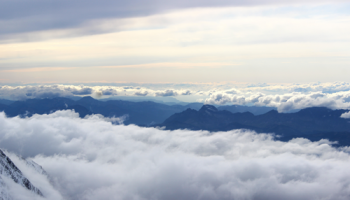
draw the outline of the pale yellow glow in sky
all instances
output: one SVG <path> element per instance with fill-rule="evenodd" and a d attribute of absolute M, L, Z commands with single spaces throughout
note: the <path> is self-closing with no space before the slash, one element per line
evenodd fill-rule
<path fill-rule="evenodd" d="M 272 13 L 280 7 L 256 7 L 252 8 L 228 8 L 194 9 L 139 18 L 103 20 L 95 21 L 72 30 L 54 30 L 24 34 L 18 38 L 35 37 L 40 40 L 0 44 L 0 82 L 80 82 L 99 81 L 114 82 L 118 81 L 139 82 L 181 82 L 185 81 L 208 82 L 233 81 L 248 82 L 299 82 L 322 81 L 348 81 L 347 74 L 350 63 L 350 16 L 344 15 L 318 15 L 305 16 L 301 13 L 290 12 L 284 13 Z M 110 33 L 69 37 L 65 37 L 87 29 L 105 30 Z"/>

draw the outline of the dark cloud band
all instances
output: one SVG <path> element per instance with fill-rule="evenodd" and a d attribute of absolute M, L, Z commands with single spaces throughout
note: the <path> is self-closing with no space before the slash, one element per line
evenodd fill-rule
<path fill-rule="evenodd" d="M 199 0 L 189 1 L 181 0 L 177 1 L 141 0 L 118 1 L 110 0 L 78 0 L 74 1 L 64 0 L 59 1 L 35 0 L 31 1 L 25 0 L 16 0 L 12 1 L 4 0 L 0 0 L 0 27 L 1 25 L 0 34 L 3 38 L 9 37 L 14 34 L 47 30 L 68 29 L 77 28 L 82 26 L 86 23 L 91 21 L 100 19 L 119 18 L 146 16 L 154 14 L 167 12 L 172 10 L 188 8 L 209 7 L 244 6 L 275 5 L 285 5 L 299 3 L 320 3 L 320 1 L 288 1 L 266 0 L 262 1 L 252 0 L 248 1 L 210 0 L 201 1 Z M 105 30 L 84 29 L 71 34 L 75 35 L 94 34 Z"/>

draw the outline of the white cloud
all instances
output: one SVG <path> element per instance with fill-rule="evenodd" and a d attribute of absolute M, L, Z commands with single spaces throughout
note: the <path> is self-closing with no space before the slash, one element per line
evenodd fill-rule
<path fill-rule="evenodd" d="M 304 93 L 300 92 L 285 93 L 279 94 L 269 94 L 258 92 L 250 92 L 235 94 L 228 94 L 224 91 L 219 91 L 211 94 L 209 98 L 205 99 L 205 104 L 216 104 L 220 105 L 227 104 L 249 105 L 262 106 L 277 107 L 279 112 L 286 112 L 295 109 L 301 109 L 309 107 L 327 107 L 333 109 L 350 109 L 350 104 L 349 100 L 350 98 L 350 91 L 338 92 L 333 93 L 313 92 L 308 92 Z"/>
<path fill-rule="evenodd" d="M 139 96 L 147 96 L 148 92 L 149 91 L 138 91 L 134 93 L 134 95 Z"/>
<path fill-rule="evenodd" d="M 340 117 L 343 118 L 350 118 L 350 111 L 348 112 L 343 113 Z"/>
<path fill-rule="evenodd" d="M 276 107 L 279 112 L 287 112 L 294 109 L 300 109 L 317 106 L 322 107 L 327 107 L 333 109 L 350 109 L 350 83 L 344 82 L 334 82 L 332 83 L 282 84 L 276 85 L 260 84 L 252 86 L 251 84 L 234 84 L 230 83 L 216 84 L 138 84 L 136 83 L 128 85 L 122 84 L 117 85 L 101 86 L 71 85 L 37 85 L 15 86 L 0 86 L 0 98 L 8 98 L 14 100 L 21 100 L 31 98 L 43 98 L 79 96 L 91 95 L 96 98 L 104 98 L 118 95 L 127 96 L 174 97 L 180 100 L 182 98 L 189 102 L 194 102 L 198 99 L 204 99 L 203 102 L 207 104 L 213 104 L 222 105 L 226 104 L 263 106 Z"/>
<path fill-rule="evenodd" d="M 295 139 L 289 142 L 274 141 L 270 135 L 258 134 L 250 131 L 236 130 L 225 132 L 219 132 L 214 134 L 204 131 L 191 131 L 185 130 L 167 131 L 150 128 L 142 128 L 135 126 L 114 125 L 102 118 L 94 117 L 86 119 L 80 119 L 77 114 L 70 111 L 62 111 L 48 115 L 36 115 L 30 118 L 6 118 L 4 114 L 0 114 L 0 147 L 26 157 L 33 157 L 34 161 L 43 166 L 54 181 L 59 192 L 67 199 L 212 199 L 255 199 L 259 200 L 268 199 L 321 199 L 338 200 L 347 199 L 350 194 L 350 173 L 348 169 L 350 162 L 349 148 L 338 149 L 332 148 L 327 140 L 316 142 L 311 142 L 305 139 Z M 44 191 L 48 191 L 37 176 L 30 172 L 33 176 L 29 177 L 31 181 Z"/>
<path fill-rule="evenodd" d="M 177 96 L 178 95 L 176 91 L 169 89 L 167 90 L 154 93 L 157 95 L 155 96 L 164 96 L 162 97 L 171 96 Z"/>
<path fill-rule="evenodd" d="M 191 95 L 192 94 L 190 90 L 186 90 L 186 91 L 181 92 L 181 95 Z"/>
<path fill-rule="evenodd" d="M 118 95 L 135 96 L 162 96 L 160 97 L 183 95 L 191 95 L 194 93 L 190 90 L 176 89 L 163 89 L 164 88 L 169 88 L 169 86 L 162 86 L 162 89 L 158 89 L 156 87 L 150 88 L 144 87 L 122 86 L 96 86 L 74 85 L 58 85 L 37 85 L 15 86 L 7 86 L 9 85 L 0 86 L 0 98 L 15 100 L 22 100 L 34 98 L 48 98 L 61 97 L 84 96 L 92 96 L 96 98 L 116 96 Z"/>

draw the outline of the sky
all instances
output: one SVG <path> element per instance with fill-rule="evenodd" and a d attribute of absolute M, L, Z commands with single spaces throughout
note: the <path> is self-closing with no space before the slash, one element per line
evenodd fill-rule
<path fill-rule="evenodd" d="M 231 82 L 238 83 L 299 83 L 348 81 L 350 58 L 350 1 L 345 0 L 331 1 L 282 1 L 268 0 L 232 1 L 224 0 L 186 1 L 182 0 L 172 1 L 141 0 L 119 1 L 106 0 L 98 1 L 93 0 L 59 1 L 35 0 L 0 0 L 0 81 L 1 85 L 12 84 L 74 84 L 103 83 L 107 85 L 111 83 L 209 83 Z"/>

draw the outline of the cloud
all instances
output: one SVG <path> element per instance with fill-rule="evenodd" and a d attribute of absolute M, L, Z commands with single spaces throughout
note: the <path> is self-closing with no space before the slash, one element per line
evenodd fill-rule
<path fill-rule="evenodd" d="M 186 90 L 186 91 L 181 92 L 181 95 L 191 95 L 192 94 L 190 90 Z"/>
<path fill-rule="evenodd" d="M 0 98 L 3 98 L 15 100 L 23 100 L 33 98 L 46 98 L 63 97 L 80 96 L 84 96 L 88 95 L 100 98 L 102 95 L 109 96 L 117 95 L 118 91 L 122 91 L 122 89 L 118 87 L 114 87 L 104 86 L 95 87 L 80 85 L 36 85 L 14 86 L 10 86 L 4 85 L 6 86 L 0 86 Z"/>
<path fill-rule="evenodd" d="M 92 89 L 88 87 L 83 87 L 80 89 L 72 88 L 72 89 L 70 88 L 67 90 L 72 92 L 72 94 L 77 95 L 88 95 L 92 94 Z"/>
<path fill-rule="evenodd" d="M 106 88 L 108 89 L 103 89 L 101 90 L 103 95 L 117 95 L 117 91 L 115 89 L 111 88 Z"/>
<path fill-rule="evenodd" d="M 115 96 L 119 94 L 130 96 L 159 96 L 161 97 L 183 95 L 194 95 L 197 93 L 190 90 L 176 89 L 171 89 L 159 90 L 156 86 L 152 88 L 148 87 L 120 86 L 97 86 L 75 85 L 62 85 L 59 84 L 55 85 L 36 85 L 14 86 L 9 86 L 5 85 L 0 87 L 0 98 L 15 100 L 22 100 L 34 98 L 48 98 L 61 97 L 84 96 L 92 96 L 96 98 L 100 98 L 103 96 Z M 169 88 L 168 84 L 163 86 L 164 85 L 158 84 L 162 88 Z"/>
<path fill-rule="evenodd" d="M 92 95 L 93 97 L 98 99 L 102 97 L 103 95 L 104 94 L 100 91 L 95 91 Z"/>
<path fill-rule="evenodd" d="M 274 85 L 260 84 L 260 85 L 223 83 L 224 84 L 165 84 L 151 84 L 131 83 L 128 85 L 124 84 L 96 85 L 50 85 L 0 86 L 0 98 L 15 100 L 22 100 L 34 98 L 49 98 L 60 97 L 83 96 L 92 96 L 96 98 L 120 95 L 131 96 L 145 96 L 166 97 L 173 96 L 181 98 L 181 95 L 185 95 L 194 103 L 198 99 L 203 99 L 203 103 L 210 104 L 224 105 L 226 104 L 263 106 L 276 107 L 279 112 L 287 112 L 296 109 L 301 109 L 309 107 L 327 107 L 333 109 L 350 109 L 350 83 L 344 82 L 334 82 L 332 83 L 319 83 Z"/>
<path fill-rule="evenodd" d="M 333 109 L 346 109 L 350 108 L 349 98 L 350 96 L 350 91 L 333 93 L 311 92 L 305 93 L 297 92 L 281 94 L 270 95 L 258 92 L 258 93 L 247 92 L 247 93 L 240 92 L 239 94 L 228 94 L 224 91 L 219 91 L 209 95 L 211 96 L 203 101 L 207 104 L 217 104 L 221 105 L 226 104 L 236 104 L 241 105 L 252 104 L 256 106 L 263 106 L 276 107 L 279 112 L 287 112 L 294 109 L 301 109 L 309 107 L 327 107 Z"/>
<path fill-rule="evenodd" d="M 158 96 L 166 97 L 169 96 L 177 96 L 178 94 L 176 91 L 169 89 L 164 91 L 158 92 L 156 92 L 155 95 Z"/>
<path fill-rule="evenodd" d="M 139 96 L 147 96 L 148 92 L 149 91 L 138 91 L 134 93 L 134 95 Z"/>
<path fill-rule="evenodd" d="M 350 110 L 349 112 L 344 113 L 339 117 L 344 118 L 350 118 Z"/>
<path fill-rule="evenodd" d="M 64 90 L 57 85 L 43 86 L 18 86 L 14 87 L 5 85 L 0 88 L 0 95 L 2 98 L 6 98 L 14 100 L 22 100 L 30 98 L 48 98 L 68 96 L 74 96 L 74 92 L 76 95 L 80 90 L 69 87 L 65 90 Z"/>
<path fill-rule="evenodd" d="M 227 103 L 232 103 L 232 99 L 227 95 L 222 94 L 218 93 L 217 94 L 211 95 L 210 98 L 205 101 L 205 104 L 218 104 L 223 105 Z"/>
<path fill-rule="evenodd" d="M 12 35 L 25 32 L 33 32 L 45 30 L 56 30 L 73 29 L 86 26 L 84 29 L 79 29 L 69 33 L 74 35 L 91 34 L 111 31 L 103 26 L 97 29 L 93 28 L 85 28 L 87 27 L 94 27 L 98 20 L 115 18 L 120 19 L 152 15 L 160 13 L 168 12 L 173 10 L 190 8 L 207 7 L 247 6 L 274 5 L 286 5 L 306 3 L 323 3 L 329 1 L 315 1 L 311 0 L 305 1 L 298 0 L 294 1 L 284 1 L 270 0 L 258 1 L 254 0 L 250 1 L 231 1 L 225 0 L 187 1 L 183 0 L 177 1 L 163 1 L 149 0 L 145 1 L 139 0 L 121 1 L 103 0 L 99 1 L 95 0 L 88 0 L 83 2 L 63 0 L 55 2 L 41 0 L 27 1 L 24 0 L 14 1 L 1 0 L 0 16 L 2 20 L 1 27 L 6 27 L 0 30 L 0 35 Z M 340 0 L 336 2 L 349 2 Z"/>
<path fill-rule="evenodd" d="M 235 130 L 227 132 L 210 133 L 206 131 L 191 131 L 187 130 L 167 131 L 150 128 L 143 128 L 135 126 L 114 125 L 102 118 L 95 117 L 80 119 L 77 114 L 70 111 L 61 111 L 48 115 L 35 115 L 30 118 L 6 118 L 4 114 L 0 113 L 0 147 L 9 151 L 32 159 L 43 167 L 54 181 L 57 189 L 65 199 L 179 199 L 255 199 L 259 200 L 276 199 L 319 199 L 346 200 L 350 194 L 350 174 L 348 168 L 350 161 L 349 148 L 337 149 L 330 146 L 328 141 L 311 142 L 305 139 L 295 139 L 289 142 L 274 141 L 271 135 L 259 134 L 246 130 Z M 26 169 L 23 173 L 32 175 L 30 179 L 37 187 L 48 194 L 49 189 L 45 189 L 46 182 L 40 183 L 40 177 Z"/>

